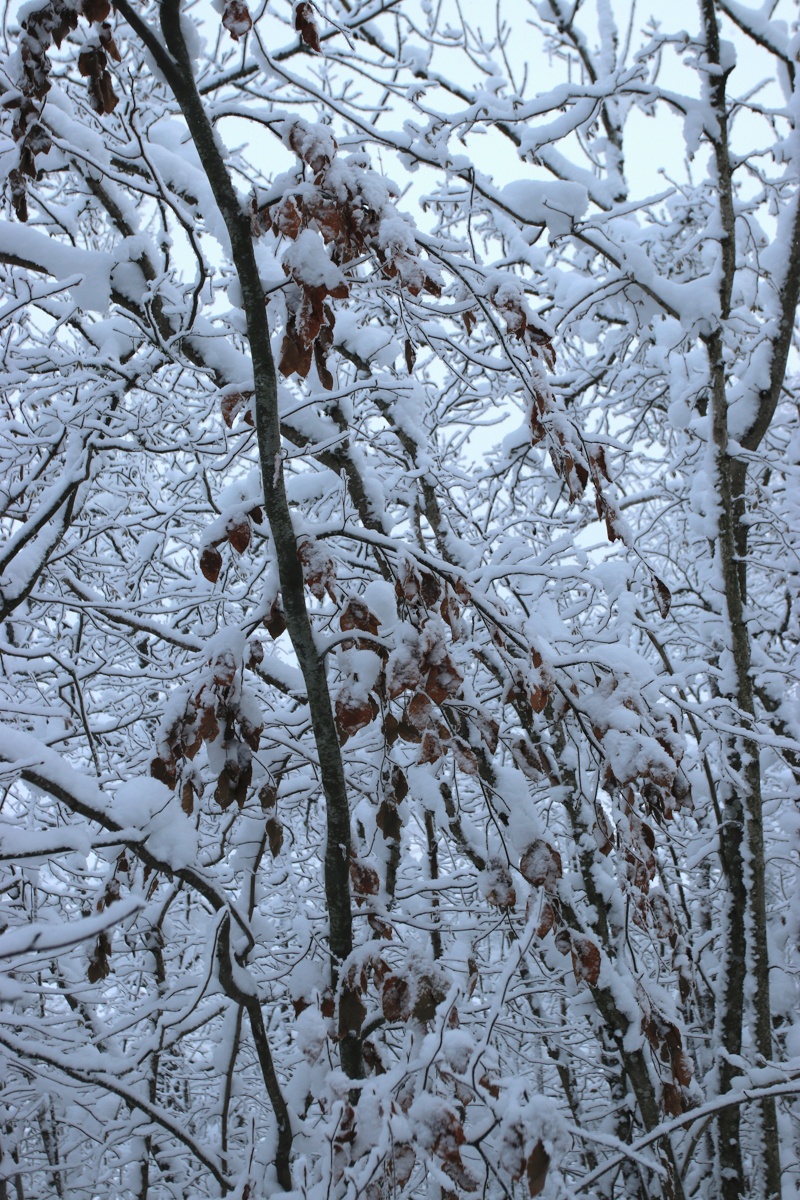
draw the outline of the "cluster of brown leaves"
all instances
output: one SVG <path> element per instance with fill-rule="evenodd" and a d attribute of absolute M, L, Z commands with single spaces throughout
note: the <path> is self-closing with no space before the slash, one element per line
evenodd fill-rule
<path fill-rule="evenodd" d="M 333 169 L 338 146 L 330 134 L 301 120 L 294 123 L 287 136 L 288 145 L 313 176 L 314 187 L 286 193 L 280 201 L 264 209 L 253 208 L 252 227 L 256 237 L 269 229 L 294 241 L 307 229 L 319 234 L 332 264 L 342 266 L 365 254 L 378 263 L 382 276 L 396 280 L 409 295 L 418 296 L 423 290 L 438 296 L 442 290 L 430 267 L 404 244 L 387 244 L 381 236 L 382 213 L 373 209 L 358 171 L 338 173 Z M 305 379 L 314 359 L 323 386 L 331 391 L 334 382 L 325 362 L 333 340 L 334 314 L 326 299 L 346 299 L 350 286 L 340 277 L 332 285 L 310 280 L 285 265 L 296 286 L 296 294 L 288 294 L 289 316 L 282 346 L 279 370 L 287 377 L 295 373 Z M 296 10 L 296 22 L 303 10 L 302 24 L 297 26 L 305 40 L 314 16 L 310 4 L 299 4 Z"/>
<path fill-rule="evenodd" d="M 40 120 L 42 104 L 51 86 L 51 64 L 48 52 L 53 44 L 59 48 L 65 37 L 77 27 L 79 15 L 95 28 L 94 37 L 87 41 L 80 53 L 78 64 L 80 73 L 89 80 L 89 94 L 92 106 L 99 115 L 113 111 L 118 101 L 107 66 L 108 56 L 120 62 L 120 55 L 107 20 L 110 13 L 110 0 L 80 0 L 74 5 L 61 0 L 52 1 L 23 19 L 20 52 L 22 67 L 18 95 L 9 100 L 7 107 L 15 111 L 11 134 L 19 149 L 19 164 L 8 173 L 12 205 L 19 220 L 25 222 L 28 216 L 26 179 L 36 179 L 36 156 L 49 153 L 52 142 Z"/>
<path fill-rule="evenodd" d="M 533 1198 L 540 1195 L 544 1188 L 551 1158 L 540 1139 L 529 1149 L 530 1141 L 525 1127 L 521 1120 L 508 1125 L 504 1132 L 501 1161 L 513 1180 L 518 1181 L 525 1175 L 529 1196 Z"/>
<path fill-rule="evenodd" d="M 214 799 L 225 810 L 235 801 L 239 808 L 243 807 L 252 778 L 252 755 L 258 748 L 263 726 L 255 726 L 240 706 L 240 690 L 237 683 L 240 665 L 231 651 L 224 651 L 216 656 L 211 665 L 209 676 L 178 718 L 163 732 L 156 755 L 151 762 L 151 775 L 173 790 L 181 783 L 181 806 L 189 816 L 193 811 L 195 796 L 202 794 L 203 786 L 198 772 L 189 766 L 203 743 L 215 743 L 225 753 L 225 761 L 218 777 Z"/>
<path fill-rule="evenodd" d="M 555 944 L 560 953 L 571 955 L 574 976 L 577 984 L 586 983 L 592 987 L 598 984 L 602 960 L 599 947 L 591 938 L 579 932 L 569 929 L 563 924 L 561 910 L 557 894 L 559 882 L 563 876 L 563 866 L 560 853 L 553 845 L 542 838 L 536 838 L 526 849 L 520 858 L 519 869 L 521 874 L 533 887 L 542 889 L 543 894 L 536 936 L 543 940 L 553 929 L 555 937 Z"/>
<path fill-rule="evenodd" d="M 224 561 L 218 547 L 227 542 L 237 554 L 243 554 L 250 545 L 253 525 L 260 525 L 263 521 L 263 512 L 260 506 L 255 506 L 247 512 L 241 511 L 234 514 L 226 522 L 224 534 L 205 547 L 200 556 L 199 564 L 201 572 L 209 582 L 216 584 Z"/>
<path fill-rule="evenodd" d="M 109 961 L 112 951 L 111 937 L 107 930 L 103 930 L 97 937 L 88 957 L 87 979 L 91 984 L 106 978 L 112 969 Z M 106 881 L 103 892 L 96 904 L 96 912 L 101 913 L 109 906 L 120 899 L 121 891 L 121 882 L 119 876 L 129 873 L 129 866 L 127 858 L 124 852 L 118 857 L 113 876 Z"/>
<path fill-rule="evenodd" d="M 678 1116 L 687 1111 L 696 1103 L 689 1090 L 694 1075 L 691 1061 L 684 1048 L 681 1032 L 675 1024 L 660 1014 L 646 999 L 640 996 L 640 1003 L 643 1009 L 642 1028 L 654 1054 L 658 1068 L 662 1075 L 661 1090 L 661 1106 L 667 1116 Z"/>

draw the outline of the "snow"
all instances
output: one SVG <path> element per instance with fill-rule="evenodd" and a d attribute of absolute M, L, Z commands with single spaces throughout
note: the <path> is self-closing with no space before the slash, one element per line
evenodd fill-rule
<path fill-rule="evenodd" d="M 546 180 L 542 181 L 520 179 L 504 186 L 500 195 L 504 202 L 518 218 L 528 223 L 546 225 L 552 238 L 570 232 L 574 224 L 587 210 L 589 199 L 587 189 L 579 183 Z"/>

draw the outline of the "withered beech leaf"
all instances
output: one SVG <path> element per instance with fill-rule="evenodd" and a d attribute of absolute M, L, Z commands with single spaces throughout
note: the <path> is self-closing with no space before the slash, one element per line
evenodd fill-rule
<path fill-rule="evenodd" d="M 550 1157 L 540 1140 L 535 1146 L 528 1159 L 526 1171 L 529 1195 L 532 1198 L 540 1195 L 544 1188 L 550 1163 Z"/>
<path fill-rule="evenodd" d="M 416 352 L 410 339 L 406 338 L 404 345 L 404 353 L 407 370 L 409 375 L 413 374 L 413 370 L 416 360 Z"/>
<path fill-rule="evenodd" d="M 318 29 L 314 15 L 314 6 L 306 0 L 302 0 L 296 6 L 294 16 L 295 29 L 299 32 L 302 40 L 309 48 L 316 52 L 320 52 L 321 46 Z"/>
<path fill-rule="evenodd" d="M 106 21 L 110 13 L 111 7 L 109 0 L 81 0 L 79 11 L 89 23 L 100 23 Z"/>
<path fill-rule="evenodd" d="M 650 576 L 659 613 L 662 619 L 666 619 L 669 614 L 671 608 L 672 598 L 671 591 L 661 579 L 652 571 L 650 571 Z"/>
<path fill-rule="evenodd" d="M 355 629 L 377 636 L 379 626 L 378 619 L 363 601 L 356 597 L 350 597 L 340 617 L 340 627 L 344 632 Z"/>
<path fill-rule="evenodd" d="M 203 551 L 200 558 L 200 569 L 205 578 L 213 584 L 217 582 L 222 566 L 222 557 L 219 551 L 214 547 L 206 547 Z"/>
<path fill-rule="evenodd" d="M 557 850 L 549 843 L 542 839 L 536 839 L 524 852 L 520 861 L 520 872 L 527 881 L 535 886 L 542 886 L 549 892 L 555 891 L 558 882 L 562 877 L 563 872 L 561 856 Z"/>
<path fill-rule="evenodd" d="M 267 819 L 265 827 L 271 854 L 273 858 L 277 858 L 281 851 L 284 839 L 283 826 L 279 819 L 276 816 L 272 815 Z M 262 804 L 262 808 L 265 807 L 263 797 L 264 789 L 262 788 L 259 794 Z"/>
<path fill-rule="evenodd" d="M 222 18 L 222 25 L 230 34 L 233 39 L 237 41 L 248 33 L 252 26 L 252 18 L 247 5 L 243 0 L 226 0 Z"/>
<path fill-rule="evenodd" d="M 186 780 L 182 786 L 181 801 L 181 807 L 183 812 L 188 816 L 192 815 L 194 807 L 194 789 L 191 780 Z"/>
<path fill-rule="evenodd" d="M 249 518 L 243 514 L 239 514 L 230 519 L 226 527 L 226 533 L 229 543 L 237 553 L 241 554 L 245 552 L 250 544 L 252 531 Z"/>
<path fill-rule="evenodd" d="M 601 964 L 601 956 L 598 946 L 590 939 L 580 934 L 571 934 L 571 950 L 574 974 L 578 983 L 585 982 L 594 987 L 599 979 Z"/>

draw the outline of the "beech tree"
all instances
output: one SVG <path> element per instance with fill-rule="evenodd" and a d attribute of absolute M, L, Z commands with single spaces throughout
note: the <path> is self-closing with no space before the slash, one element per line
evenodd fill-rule
<path fill-rule="evenodd" d="M 221 1 L 210 10 L 166 0 L 32 0 L 6 20 L 0 85 L 5 216 L 0 222 L 2 722 L 0 1199 L 195 1197 L 626 1197 L 788 1198 L 800 1182 L 798 975 L 798 560 L 800 447 L 796 315 L 800 285 L 800 24 L 792 4 L 709 0 L 649 16 L 633 3 L 546 1 L 480 7 L 416 0 Z"/>

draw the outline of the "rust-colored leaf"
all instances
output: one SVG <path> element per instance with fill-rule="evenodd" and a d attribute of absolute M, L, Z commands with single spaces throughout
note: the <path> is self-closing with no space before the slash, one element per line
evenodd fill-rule
<path fill-rule="evenodd" d="M 444 749 L 438 736 L 430 731 L 427 731 L 422 738 L 421 747 L 417 761 L 421 764 L 426 763 L 433 763 L 439 760 L 444 753 Z"/>
<path fill-rule="evenodd" d="M 205 578 L 213 584 L 217 582 L 222 566 L 222 557 L 219 551 L 215 547 L 211 546 L 205 548 L 202 553 L 200 559 L 200 569 Z"/>
<path fill-rule="evenodd" d="M 165 758 L 159 755 L 153 758 L 150 764 L 150 773 L 152 777 L 165 784 L 168 788 L 172 789 L 176 786 L 177 778 L 177 766 L 174 758 Z"/>
<path fill-rule="evenodd" d="M 661 1101 L 663 1110 L 666 1115 L 672 1117 L 677 1117 L 683 1114 L 684 1110 L 683 1096 L 679 1087 L 674 1084 L 666 1081 L 662 1086 L 662 1094 Z"/>
<path fill-rule="evenodd" d="M 240 514 L 229 520 L 226 526 L 226 533 L 229 543 L 237 553 L 242 554 L 246 551 L 250 543 L 252 533 L 249 519 L 246 515 Z"/>
<path fill-rule="evenodd" d="M 376 825 L 381 831 L 385 840 L 399 842 L 401 835 L 402 823 L 396 804 L 384 797 L 379 807 L 376 817 Z"/>
<path fill-rule="evenodd" d="M 340 733 L 351 736 L 361 729 L 370 724 L 378 712 L 378 705 L 373 697 L 354 694 L 346 684 L 336 699 L 335 706 L 336 720 Z"/>
<path fill-rule="evenodd" d="M 284 839 L 283 828 L 282 824 L 276 816 L 272 815 L 267 819 L 265 827 L 271 854 L 273 859 L 277 858 L 281 851 Z M 259 795 L 261 796 L 264 790 L 263 787 Z"/>
<path fill-rule="evenodd" d="M 354 894 L 358 897 L 377 895 L 380 888 L 380 881 L 377 871 L 368 864 L 353 858 L 350 863 L 350 876 Z"/>
<path fill-rule="evenodd" d="M 304 581 L 316 598 L 322 600 L 327 592 L 331 599 L 336 600 L 335 588 L 336 573 L 334 561 L 319 541 L 307 536 L 301 539 L 298 545 L 297 553 L 303 568 Z"/>
<path fill-rule="evenodd" d="M 356 597 L 351 597 L 348 602 L 340 617 L 340 627 L 344 632 L 355 629 L 374 635 L 378 634 L 379 623 L 377 618 L 363 601 Z"/>
<path fill-rule="evenodd" d="M 306 378 L 310 370 L 313 354 L 311 345 L 305 345 L 298 335 L 293 325 L 285 334 L 282 343 L 278 369 L 285 378 L 295 373 L 302 378 Z"/>
<path fill-rule="evenodd" d="M 299 33 L 303 42 L 313 51 L 320 52 L 321 46 L 318 29 L 314 15 L 314 6 L 307 0 L 303 0 L 295 6 L 294 21 L 295 28 Z"/>
<path fill-rule="evenodd" d="M 111 6 L 109 0 L 81 0 L 79 11 L 89 23 L 100 23 L 106 21 L 110 14 Z"/>
<path fill-rule="evenodd" d="M 111 968 L 109 960 L 112 950 L 110 938 L 107 931 L 101 931 L 90 954 L 87 974 L 88 982 L 94 983 L 106 978 L 110 974 Z"/>
<path fill-rule="evenodd" d="M 395 1184 L 398 1189 L 404 1187 L 411 1175 L 416 1160 L 415 1151 L 409 1143 L 395 1143 L 393 1149 L 391 1163 Z"/>
<path fill-rule="evenodd" d="M 263 619 L 263 623 L 272 638 L 277 640 L 286 629 L 286 620 L 280 600 L 276 599 Z"/>
<path fill-rule="evenodd" d="M 516 903 L 516 893 L 512 876 L 508 868 L 500 859 L 489 859 L 480 881 L 481 889 L 488 903 L 503 909 L 513 908 Z"/>
<path fill-rule="evenodd" d="M 542 839 L 536 839 L 525 851 L 520 861 L 520 871 L 525 879 L 535 886 L 541 886 L 550 892 L 554 892 L 563 873 L 562 862 L 559 852 L 550 844 Z"/>
<path fill-rule="evenodd" d="M 296 240 L 301 230 L 303 222 L 303 215 L 295 197 L 288 193 L 279 203 L 270 209 L 270 215 L 275 232 L 285 235 L 292 240 Z"/>
<path fill-rule="evenodd" d="M 601 955 L 598 947 L 592 940 L 582 935 L 573 934 L 571 938 L 571 949 L 574 975 L 578 983 L 585 982 L 592 986 L 596 985 L 599 978 L 601 966 Z"/>
<path fill-rule="evenodd" d="M 536 934 L 539 939 L 543 939 L 553 927 L 556 921 L 556 912 L 554 907 L 549 901 L 545 901 L 541 910 L 539 924 L 537 928 Z"/>
<path fill-rule="evenodd" d="M 550 1163 L 550 1158 L 541 1141 L 538 1141 L 528 1159 L 526 1173 L 529 1195 L 532 1198 L 540 1195 L 544 1188 Z"/>
<path fill-rule="evenodd" d="M 181 807 L 183 812 L 188 816 L 193 815 L 194 803 L 194 790 L 191 780 L 186 780 L 182 786 L 181 799 Z"/>
<path fill-rule="evenodd" d="M 384 1017 L 390 1022 L 407 1021 L 411 1014 L 411 987 L 408 980 L 401 975 L 393 973 L 386 977 L 382 990 L 381 1001 Z"/>
<path fill-rule="evenodd" d="M 252 18 L 247 5 L 243 0 L 226 0 L 222 18 L 222 25 L 230 34 L 233 39 L 237 41 L 248 33 L 252 26 Z"/>
<path fill-rule="evenodd" d="M 339 1019 L 338 1025 L 339 1039 L 343 1038 L 350 1034 L 359 1034 L 367 1011 L 358 989 L 350 983 L 346 982 L 342 985 L 339 997 L 338 1013 Z"/>
<path fill-rule="evenodd" d="M 670 611 L 672 600 L 671 590 L 652 570 L 650 574 L 657 606 L 662 619 L 666 619 Z"/>
<path fill-rule="evenodd" d="M 203 740 L 209 742 L 214 741 L 219 735 L 219 723 L 217 717 L 215 706 L 210 704 L 203 709 L 198 728 L 198 733 Z"/>
<path fill-rule="evenodd" d="M 413 374 L 413 370 L 416 360 L 416 352 L 410 339 L 406 338 L 404 345 L 404 353 L 407 370 L 409 375 Z"/>

